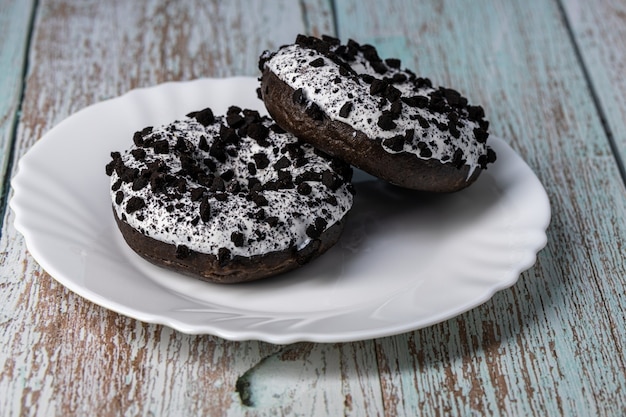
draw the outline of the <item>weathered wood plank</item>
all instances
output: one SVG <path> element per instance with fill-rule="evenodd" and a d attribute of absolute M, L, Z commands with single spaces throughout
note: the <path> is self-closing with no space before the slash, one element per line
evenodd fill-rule
<path fill-rule="evenodd" d="M 626 68 L 626 14 L 626 4 L 618 0 L 606 0 L 591 2 L 572 0 L 561 1 L 568 23 L 579 49 L 581 56 L 589 75 L 591 83 L 615 143 L 616 149 L 622 160 L 626 162 L 626 98 L 624 94 L 626 90 L 626 79 L 624 75 Z"/>
<path fill-rule="evenodd" d="M 626 374 L 624 358 L 626 291 L 622 277 L 626 275 L 622 250 L 626 234 L 626 195 L 603 128 L 556 2 L 473 2 L 470 9 L 465 2 L 451 0 L 440 2 L 337 2 L 338 35 L 378 45 L 383 57 L 398 56 L 421 75 L 464 92 L 474 102 L 483 104 L 492 123 L 492 132 L 507 139 L 529 163 L 546 186 L 554 209 L 548 244 L 537 263 L 514 288 L 498 293 L 489 303 L 448 322 L 399 337 L 382 339 L 376 342 L 387 415 L 621 415 L 626 413 Z M 615 95 L 624 95 L 625 89 L 617 85 Z"/>
<path fill-rule="evenodd" d="M 265 358 L 241 376 L 238 382 L 238 392 L 250 410 L 263 415 L 274 415 L 279 410 L 286 415 L 303 415 L 319 416 L 323 415 L 370 416 L 382 415 L 382 404 L 374 351 L 372 342 L 359 342 L 361 343 L 333 344 L 300 343 L 288 346 Z M 231 409 L 236 415 L 239 410 Z"/>
<path fill-rule="evenodd" d="M 13 226 L 12 212 L 6 214 L 0 248 L 3 258 L 0 268 L 0 409 L 3 415 L 103 415 L 310 415 L 315 414 L 380 415 L 382 403 L 375 364 L 374 344 L 370 342 L 342 345 L 301 344 L 284 347 L 255 342 L 235 343 L 208 336 L 188 336 L 165 327 L 140 323 L 91 304 L 60 286 L 33 261 Z M 37 13 L 22 115 L 17 133 L 16 158 L 20 157 L 47 130 L 79 108 L 133 89 L 165 81 L 191 79 L 202 76 L 255 75 L 260 51 L 293 41 L 297 32 L 332 33 L 332 15 L 327 2 L 255 1 L 216 2 L 92 1 L 41 0 Z M 245 406 L 235 384 L 253 373 L 255 385 L 247 389 L 257 398 L 257 406 Z"/>
<path fill-rule="evenodd" d="M 0 100 L 0 178 L 5 178 L 10 158 L 10 153 L 23 85 L 23 76 L 25 61 L 28 50 L 28 39 L 33 8 L 33 1 L 0 0 L 0 27 L 2 31 L 0 38 L 0 69 L 0 92 L 2 96 Z M 2 183 L 0 191 L 0 214 L 4 211 L 5 198 L 8 191 Z"/>
<path fill-rule="evenodd" d="M 61 287 L 35 264 L 14 229 L 8 212 L 0 243 L 0 409 L 3 415 L 86 415 L 98 409 L 98 415 L 320 415 L 516 414 L 531 415 L 585 414 L 624 415 L 624 384 L 624 266 L 619 251 L 624 239 L 624 191 L 618 180 L 610 151 L 555 4 L 483 4 L 470 11 L 453 1 L 416 6 L 408 2 L 359 7 L 362 2 L 338 4 L 340 35 L 372 42 L 439 82 L 455 86 L 486 107 L 496 133 L 510 140 L 546 183 L 555 213 L 549 244 L 536 265 L 512 290 L 499 293 L 486 305 L 448 322 L 409 334 L 367 342 L 331 345 L 304 344 L 282 347 L 255 342 L 235 343 L 212 337 L 184 335 L 164 327 L 139 323 L 88 303 Z M 206 2 L 161 4 L 157 1 L 129 2 L 40 1 L 22 119 L 18 128 L 16 153 L 18 158 L 42 133 L 79 108 L 137 87 L 169 80 L 238 74 L 255 75 L 258 51 L 291 41 L 297 32 L 326 33 L 333 31 L 331 10 L 325 2 Z M 245 390 L 257 405 L 243 405 L 236 383 L 250 383 Z"/>

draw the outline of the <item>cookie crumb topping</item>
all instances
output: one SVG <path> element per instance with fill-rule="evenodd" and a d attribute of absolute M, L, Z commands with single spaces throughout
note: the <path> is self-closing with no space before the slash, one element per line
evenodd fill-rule
<path fill-rule="evenodd" d="M 307 245 L 344 217 L 352 206 L 353 190 L 350 181 L 352 172 L 349 165 L 318 152 L 279 127 L 269 118 L 260 116 L 258 112 L 232 106 L 224 116 L 215 116 L 210 108 L 192 112 L 185 118 L 163 126 L 146 128 L 133 134 L 133 145 L 125 153 L 113 152 L 105 171 L 111 178 L 111 198 L 118 217 L 149 237 L 175 245 L 175 257 L 182 260 L 195 252 L 215 255 L 223 266 L 235 256 L 250 256 L 290 249 L 297 250 Z"/>
<path fill-rule="evenodd" d="M 260 56 L 259 66 L 262 70 L 267 68 L 295 90 L 292 98 L 294 103 L 305 107 L 308 115 L 317 120 L 328 118 L 346 123 L 374 140 L 380 141 L 382 147 L 389 153 L 411 153 L 422 159 L 437 159 L 443 162 L 450 162 L 459 168 L 470 166 L 469 175 L 477 168 L 486 168 L 488 164 L 495 161 L 495 153 L 486 144 L 489 135 L 483 107 L 468 104 L 467 99 L 454 89 L 434 86 L 429 79 L 416 76 L 411 70 L 401 69 L 401 61 L 393 58 L 381 59 L 375 47 L 350 40 L 344 45 L 334 37 L 324 36 L 320 38 L 298 35 L 294 44 L 281 47 L 277 52 L 265 52 Z"/>

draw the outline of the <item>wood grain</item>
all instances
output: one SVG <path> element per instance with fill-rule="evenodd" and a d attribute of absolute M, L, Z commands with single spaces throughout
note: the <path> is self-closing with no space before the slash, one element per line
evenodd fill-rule
<path fill-rule="evenodd" d="M 536 263 L 513 288 L 498 293 L 487 304 L 439 325 L 394 337 L 344 344 L 299 343 L 282 347 L 260 342 L 230 342 L 215 337 L 186 335 L 162 326 L 140 323 L 85 301 L 58 284 L 35 263 L 13 225 L 12 212 L 6 212 L 0 244 L 0 414 L 33 416 L 68 415 L 195 415 L 218 416 L 333 415 L 358 416 L 472 415 L 626 415 L 626 365 L 624 357 L 626 303 L 622 249 L 626 235 L 626 195 L 591 91 L 609 93 L 600 78 L 619 75 L 615 68 L 590 68 L 595 56 L 609 67 L 621 65 L 598 40 L 621 35 L 599 29 L 585 40 L 594 17 L 575 15 L 584 5 L 551 1 L 514 2 L 481 0 L 468 9 L 461 0 L 423 2 L 399 1 L 299 1 L 106 1 L 39 0 L 30 50 L 26 51 L 25 23 L 11 23 L 10 37 L 0 38 L 0 80 L 9 81 L 11 95 L 0 97 L 3 144 L 8 147 L 6 132 L 19 107 L 23 108 L 13 144 L 15 161 L 50 128 L 80 108 L 138 87 L 206 76 L 256 75 L 259 52 L 292 41 L 297 33 L 333 33 L 336 20 L 340 35 L 375 44 L 385 56 L 396 56 L 437 83 L 455 87 L 486 108 L 494 134 L 505 138 L 526 159 L 548 190 L 554 212 L 547 245 Z M 0 0 L 0 11 L 8 10 L 12 19 L 29 20 L 31 3 Z M 24 97 L 20 104 L 21 67 L 10 75 L 2 70 L 29 55 Z M 572 22 L 587 61 L 580 63 L 563 17 Z M 612 99 L 601 105 L 620 105 L 626 86 L 616 81 Z M 592 83 L 588 85 L 582 65 L 586 62 Z M 605 13 L 619 7 L 603 1 Z M 617 112 L 609 125 L 620 127 Z"/>
<path fill-rule="evenodd" d="M 3 415 L 89 415 L 96 411 L 98 415 L 227 415 L 258 414 L 255 408 L 244 406 L 236 389 L 237 379 L 286 348 L 257 342 L 235 343 L 208 336 L 188 336 L 165 327 L 140 323 L 95 306 L 61 287 L 33 261 L 12 225 L 12 212 L 8 212 L 0 245 L 4 257 L 0 274 L 2 321 L 0 325 L 0 409 Z M 41 1 L 38 7 L 23 108 L 15 145 L 17 159 L 47 130 L 78 109 L 137 87 L 148 86 L 164 81 L 191 79 L 203 76 L 251 75 L 257 72 L 257 57 L 263 49 L 292 41 L 298 32 L 328 32 L 333 23 L 326 3 L 277 1 L 273 2 L 203 2 L 167 3 L 157 2 Z M 376 406 L 370 383 L 360 385 L 358 380 L 337 378 L 340 372 L 357 377 L 362 374 L 363 353 L 343 355 L 340 345 L 317 345 L 312 348 L 295 346 L 280 357 L 296 357 L 284 366 L 296 363 L 292 387 L 279 403 L 260 403 L 261 413 L 308 413 L 313 409 L 344 410 L 345 396 L 335 394 L 348 388 L 352 397 L 349 406 L 357 416 L 363 408 Z M 319 385 L 313 389 L 308 377 L 319 373 Z M 333 396 L 326 395 L 326 382 L 334 383 Z M 269 379 L 260 379 L 263 386 L 278 386 Z"/>
<path fill-rule="evenodd" d="M 0 174 L 2 178 L 6 178 L 8 166 L 10 162 L 10 152 L 16 125 L 23 86 L 23 77 L 25 63 L 28 52 L 28 39 L 31 26 L 31 16 L 33 12 L 33 1 L 0 0 L 0 27 L 2 31 L 0 38 L 0 82 L 0 92 L 2 96 L 0 100 Z M 8 191 L 2 183 L 0 191 L 0 213 L 4 213 L 5 199 Z"/>
<path fill-rule="evenodd" d="M 575 0 L 565 0 L 562 4 L 565 15 L 589 77 L 602 114 L 606 119 L 607 128 L 611 135 L 614 142 L 616 151 L 623 164 L 626 159 L 626 98 L 624 94 L 626 90 L 626 79 L 624 75 L 626 68 L 626 14 L 626 4 L 618 0 L 606 0 L 591 2 Z"/>
<path fill-rule="evenodd" d="M 440 325 L 376 342 L 386 412 L 392 415 L 484 414 L 488 415 L 622 415 L 626 412 L 624 347 L 625 273 L 622 250 L 626 231 L 626 202 L 624 189 L 607 138 L 556 2 L 477 2 L 469 10 L 461 1 L 423 2 L 337 2 L 338 33 L 344 39 L 351 37 L 380 46 L 382 56 L 400 56 L 405 64 L 437 83 L 460 89 L 474 102 L 482 103 L 492 123 L 492 132 L 508 141 L 525 158 L 547 188 L 554 211 L 547 248 L 540 254 L 538 263 L 510 290 L 501 292 L 483 306 Z"/>

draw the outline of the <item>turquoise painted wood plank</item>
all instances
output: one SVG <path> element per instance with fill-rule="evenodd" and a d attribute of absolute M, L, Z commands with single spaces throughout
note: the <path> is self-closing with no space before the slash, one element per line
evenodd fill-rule
<path fill-rule="evenodd" d="M 485 4 L 472 12 L 450 1 L 431 6 L 396 3 L 357 10 L 360 4 L 340 3 L 340 34 L 370 39 L 390 54 L 397 55 L 444 83 L 456 86 L 476 101 L 485 104 L 496 132 L 510 139 L 548 186 L 555 210 L 549 245 L 536 265 L 513 290 L 501 292 L 489 303 L 457 319 L 410 334 L 370 342 L 336 345 L 301 344 L 283 347 L 254 342 L 233 343 L 210 337 L 184 335 L 163 327 L 141 324 L 87 303 L 57 284 L 30 259 L 8 213 L 0 242 L 0 370 L 0 410 L 9 415 L 60 415 L 98 410 L 103 414 L 165 414 L 172 411 L 188 415 L 304 415 L 533 414 L 624 414 L 623 342 L 624 338 L 623 266 L 614 245 L 624 244 L 623 191 L 615 182 L 616 172 L 595 112 L 554 4 Z M 206 2 L 160 5 L 156 2 L 76 2 L 41 1 L 16 154 L 20 155 L 45 131 L 75 110 L 98 100 L 162 81 L 255 72 L 257 48 L 290 42 L 298 31 L 325 32 L 333 26 L 327 2 L 230 3 Z M 236 381 L 247 381 L 257 406 L 244 406 L 236 389 Z"/>
<path fill-rule="evenodd" d="M 4 178 L 6 174 L 10 156 L 10 150 L 12 146 L 14 130 L 22 92 L 24 65 L 28 49 L 27 45 L 30 27 L 30 23 L 33 7 L 33 1 L 7 0 L 0 0 L 0 27 L 2 31 L 0 38 L 0 89 L 0 177 Z M 0 204 L 4 203 L 7 191 L 3 185 L 0 194 Z M 0 207 L 2 213 L 5 207 Z"/>
<path fill-rule="evenodd" d="M 257 415 L 276 415 L 278 410 L 288 415 L 299 415 L 322 416 L 326 415 L 361 416 L 370 416 L 383 415 L 378 374 L 376 364 L 376 355 L 371 341 L 354 343 L 334 344 L 299 343 L 287 346 L 275 353 L 266 357 L 240 377 L 237 384 L 238 392 L 250 411 Z"/>
<path fill-rule="evenodd" d="M 0 243 L 0 355 L 0 409 L 3 415 L 90 415 L 96 410 L 99 415 L 293 415 L 338 414 L 359 416 L 381 414 L 382 398 L 375 365 L 376 355 L 374 344 L 275 346 L 259 342 L 231 343 L 214 337 L 185 335 L 162 326 L 144 324 L 111 312 L 83 300 L 58 284 L 31 259 L 21 238 L 14 229 L 12 212 L 7 213 Z M 331 9 L 327 1 L 239 1 L 225 2 L 95 1 L 41 0 L 37 11 L 22 116 L 17 131 L 16 158 L 20 158 L 41 135 L 71 113 L 97 101 L 122 94 L 135 87 L 149 86 L 165 81 L 191 79 L 204 76 L 255 75 L 260 52 L 294 40 L 297 32 L 330 33 L 333 27 Z M 258 405 L 244 405 L 235 385 L 245 375 L 255 375 L 249 390 Z"/>
<path fill-rule="evenodd" d="M 624 74 L 626 70 L 626 3 L 618 0 L 606 0 L 590 2 L 575 0 L 564 0 L 562 4 L 569 25 L 590 78 L 591 83 L 604 115 L 615 144 L 616 150 L 622 161 L 626 163 L 626 78 Z"/>
<path fill-rule="evenodd" d="M 499 293 L 488 303 L 453 320 L 406 335 L 376 341 L 386 412 L 390 415 L 623 415 L 626 411 L 626 375 L 624 357 L 626 302 L 624 280 L 626 269 L 622 252 L 626 235 L 626 194 L 598 113 L 562 17 L 559 5 L 552 1 L 511 2 L 495 1 L 464 2 L 455 0 L 426 2 L 396 1 L 384 3 L 373 1 L 344 1 L 336 3 L 339 36 L 377 45 L 383 57 L 397 56 L 423 76 L 461 91 L 473 102 L 482 104 L 492 124 L 492 133 L 506 139 L 526 160 L 546 186 L 554 210 L 547 248 L 539 256 L 538 263 L 511 289 Z"/>

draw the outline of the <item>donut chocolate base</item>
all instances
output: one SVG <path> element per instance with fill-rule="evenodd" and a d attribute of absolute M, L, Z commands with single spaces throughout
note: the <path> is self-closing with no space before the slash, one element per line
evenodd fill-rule
<path fill-rule="evenodd" d="M 267 110 L 278 125 L 328 154 L 341 159 L 373 175 L 400 187 L 429 192 L 451 192 L 460 190 L 468 186 L 478 178 L 481 168 L 476 168 L 470 177 L 468 165 L 458 168 L 450 162 L 444 163 L 435 159 L 422 159 L 411 153 L 403 152 L 393 154 L 386 151 L 378 140 L 371 139 L 362 132 L 353 128 L 345 123 L 325 117 L 321 120 L 315 120 L 306 114 L 306 105 L 295 104 L 292 98 L 294 90 L 266 67 L 263 71 L 261 82 L 261 94 Z"/>
<path fill-rule="evenodd" d="M 255 255 L 248 257 L 235 255 L 225 262 L 220 263 L 217 256 L 192 251 L 185 257 L 181 259 L 176 256 L 176 245 L 165 243 L 149 237 L 136 230 L 119 218 L 113 209 L 117 225 L 129 247 L 146 260 L 158 266 L 201 279 L 208 282 L 223 284 L 232 284 L 252 281 L 280 274 L 297 268 L 318 257 L 330 248 L 339 240 L 345 221 L 345 216 L 339 221 L 322 233 L 320 237 L 311 241 L 308 245 L 300 250 L 292 248 L 281 251 L 275 251 L 260 255 Z"/>

